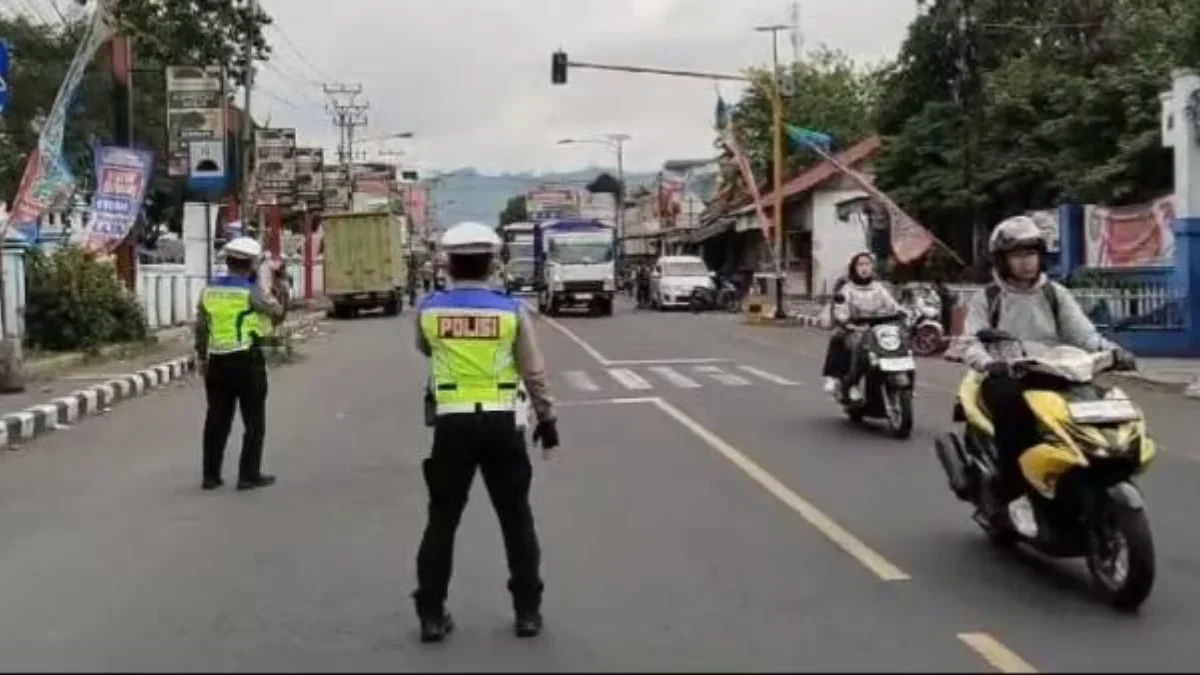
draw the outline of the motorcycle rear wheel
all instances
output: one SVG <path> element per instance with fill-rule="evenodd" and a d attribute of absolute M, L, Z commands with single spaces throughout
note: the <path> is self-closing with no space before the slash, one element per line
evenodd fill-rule
<path fill-rule="evenodd" d="M 1148 597 L 1153 587 L 1156 574 L 1155 550 L 1151 531 L 1146 513 L 1143 509 L 1133 509 L 1116 504 L 1110 504 L 1109 511 L 1098 528 L 1090 534 L 1086 559 L 1088 568 L 1099 592 L 1109 605 L 1120 611 L 1135 612 Z"/>

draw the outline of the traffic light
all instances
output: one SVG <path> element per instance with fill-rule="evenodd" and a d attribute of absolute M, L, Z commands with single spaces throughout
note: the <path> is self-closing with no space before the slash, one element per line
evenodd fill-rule
<path fill-rule="evenodd" d="M 560 50 L 552 53 L 552 65 L 551 80 L 553 85 L 562 85 L 567 83 L 568 58 L 566 53 Z"/>

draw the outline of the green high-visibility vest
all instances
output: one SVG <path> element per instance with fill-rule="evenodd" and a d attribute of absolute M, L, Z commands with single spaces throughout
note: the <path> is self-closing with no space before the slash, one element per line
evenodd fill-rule
<path fill-rule="evenodd" d="M 516 410 L 519 377 L 514 356 L 519 317 L 519 305 L 512 299 L 489 289 L 459 289 L 434 294 L 423 303 L 419 314 L 420 328 L 431 349 L 432 387 L 438 414 Z"/>
<path fill-rule="evenodd" d="M 234 353 L 248 350 L 253 344 L 255 337 L 264 337 L 270 333 L 272 327 L 268 316 L 253 309 L 251 302 L 252 283 L 243 278 L 227 276 L 216 279 L 203 290 L 201 304 L 208 316 L 208 354 Z"/>

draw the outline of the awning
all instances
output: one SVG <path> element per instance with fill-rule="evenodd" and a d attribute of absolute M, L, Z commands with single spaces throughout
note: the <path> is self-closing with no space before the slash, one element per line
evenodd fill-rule
<path fill-rule="evenodd" d="M 687 239 L 689 243 L 699 243 L 718 235 L 726 233 L 732 230 L 735 223 L 735 219 L 728 217 L 722 217 L 702 227 L 696 229 L 692 231 Z"/>

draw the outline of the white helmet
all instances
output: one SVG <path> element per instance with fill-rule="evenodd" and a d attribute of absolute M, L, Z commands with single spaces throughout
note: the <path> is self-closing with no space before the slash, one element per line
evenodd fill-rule
<path fill-rule="evenodd" d="M 498 252 L 502 244 L 501 240 L 492 227 L 476 222 L 462 222 L 447 229 L 440 238 L 439 249 L 449 255 L 460 254 L 494 254 Z"/>
<path fill-rule="evenodd" d="M 1004 220 L 995 227 L 989 240 L 989 252 L 992 256 L 1003 255 L 1020 248 L 1035 248 L 1044 253 L 1047 247 L 1046 242 L 1041 230 L 1032 218 L 1022 215 L 1017 215 Z"/>
<path fill-rule="evenodd" d="M 250 237 L 241 236 L 233 239 L 226 244 L 222 249 L 227 257 L 238 258 L 256 261 L 262 256 L 262 247 L 258 241 Z"/>

